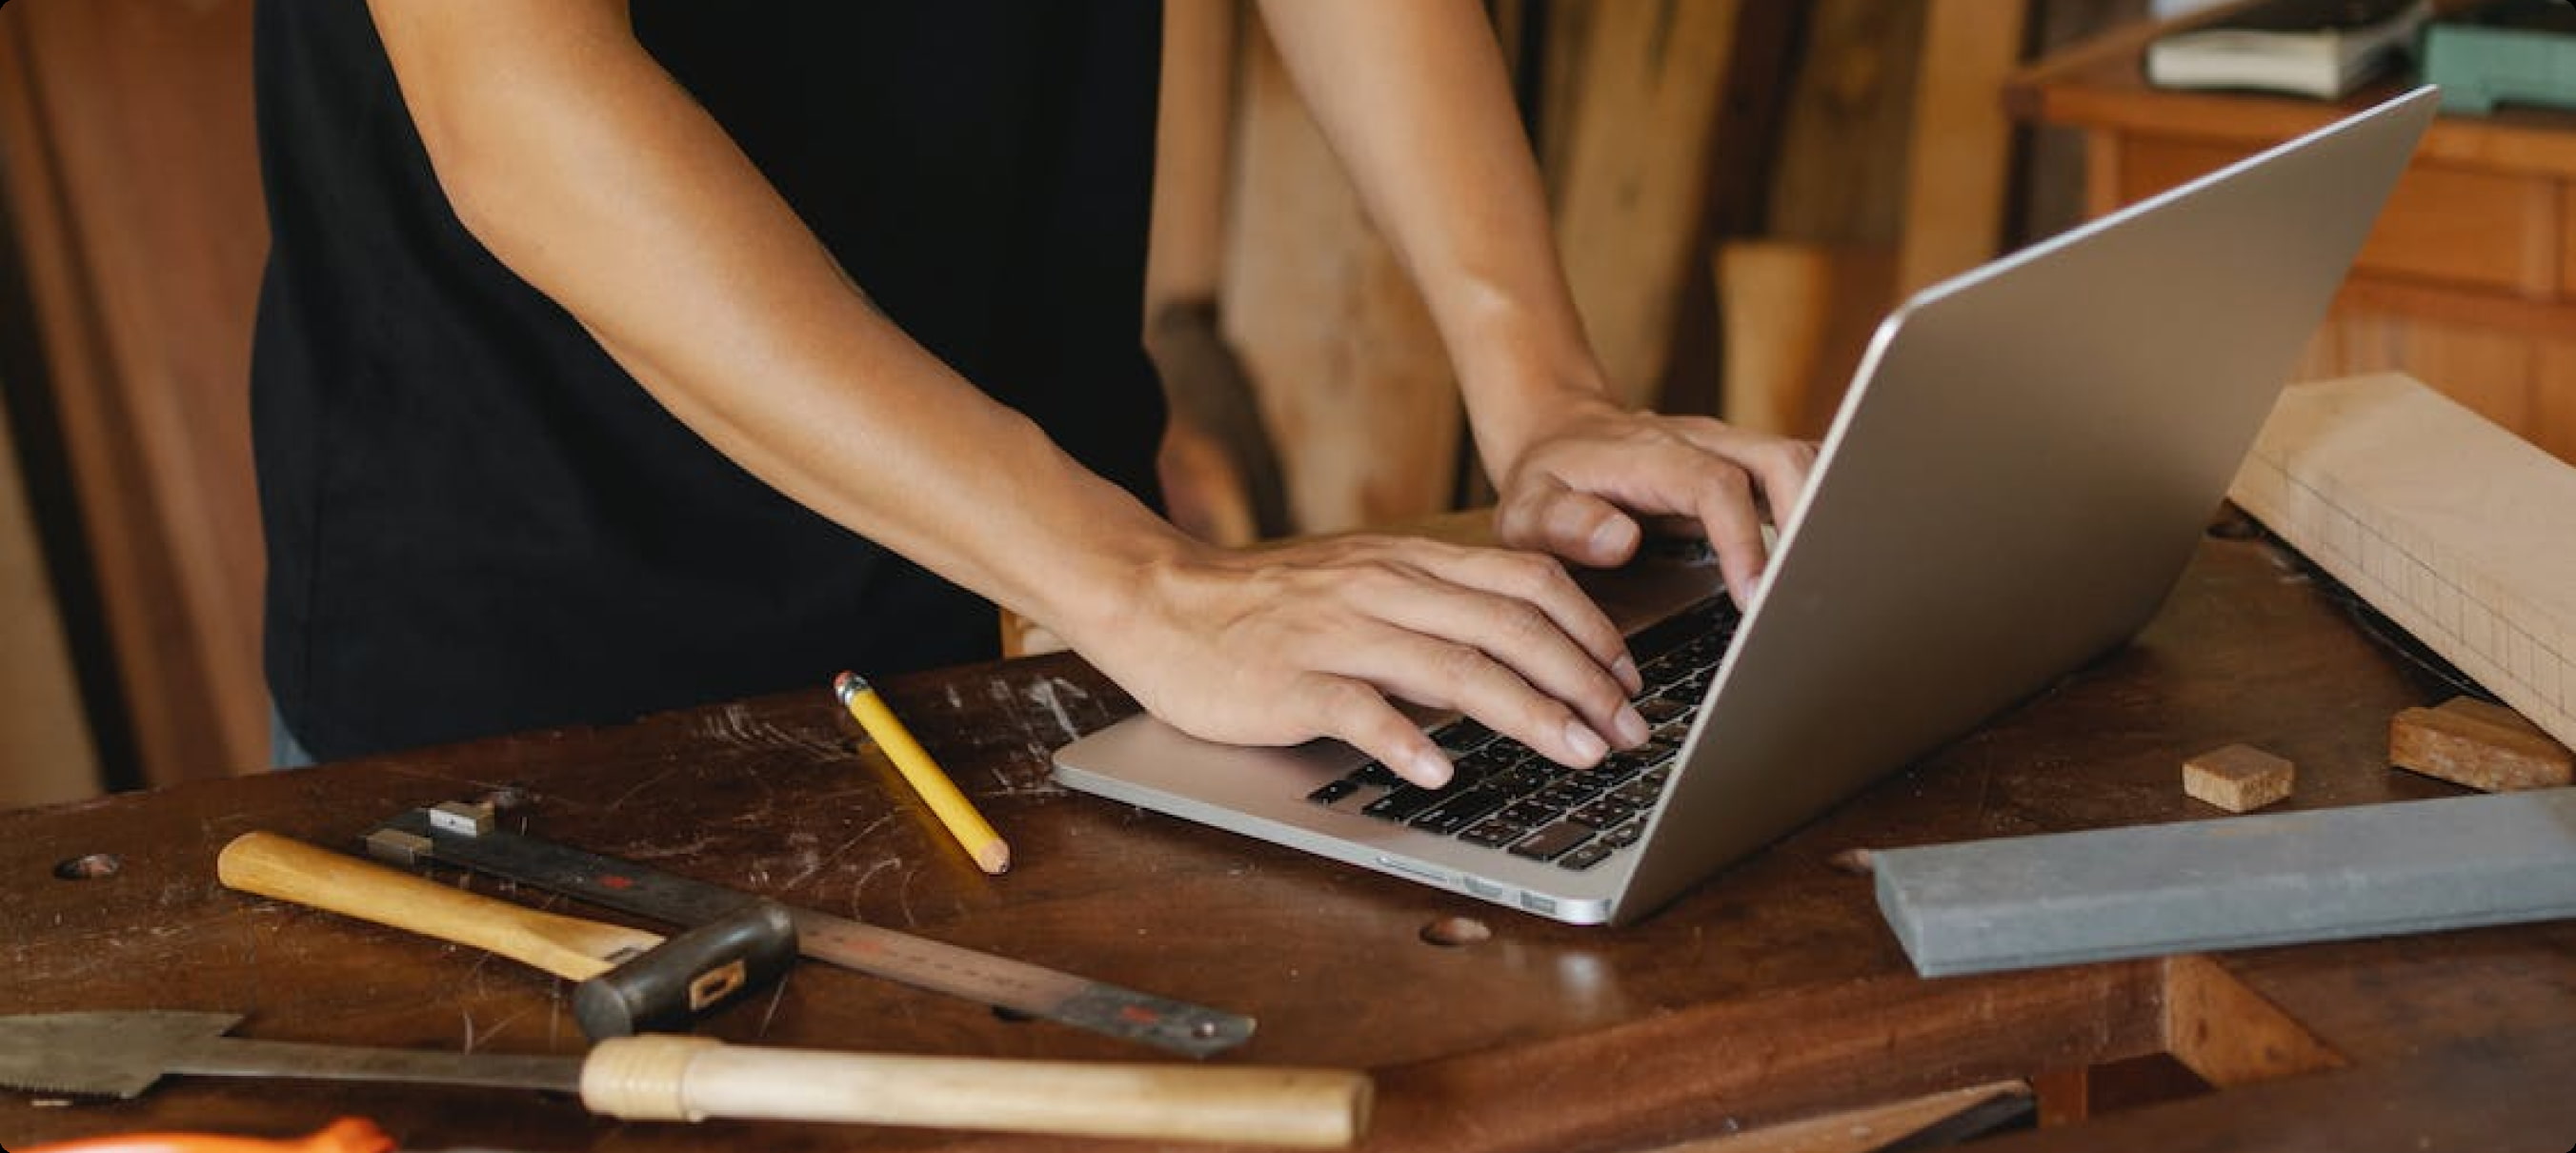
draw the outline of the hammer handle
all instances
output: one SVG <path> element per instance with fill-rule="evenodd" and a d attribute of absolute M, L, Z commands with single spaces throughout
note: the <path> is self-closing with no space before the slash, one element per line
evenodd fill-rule
<path fill-rule="evenodd" d="M 574 981 L 584 981 L 613 969 L 618 961 L 659 944 L 663 938 L 650 932 L 552 914 L 454 888 L 406 872 L 269 833 L 251 832 L 234 839 L 218 854 L 218 877 L 233 889 L 305 905 L 490 951 Z"/>
<path fill-rule="evenodd" d="M 1373 1089 L 1368 1076 L 1355 1071 L 1275 1067 L 1223 1067 L 928 1057 L 728 1046 L 707 1038 L 657 1034 L 602 1040 L 582 1068 L 582 1100 L 593 1112 L 628 1120 L 754 1119 L 915 1126 L 1065 1135 L 1247 1143 L 1315 1148 L 1346 1148 L 1365 1130 Z"/>

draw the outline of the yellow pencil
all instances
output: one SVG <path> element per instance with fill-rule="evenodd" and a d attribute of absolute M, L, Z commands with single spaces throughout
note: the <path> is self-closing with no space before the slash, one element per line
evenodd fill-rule
<path fill-rule="evenodd" d="M 1009 868 L 1010 854 L 1007 844 L 947 777 L 863 677 L 844 670 L 834 679 L 834 691 L 845 707 L 922 798 L 949 831 L 987 874 L 1000 874 Z"/>

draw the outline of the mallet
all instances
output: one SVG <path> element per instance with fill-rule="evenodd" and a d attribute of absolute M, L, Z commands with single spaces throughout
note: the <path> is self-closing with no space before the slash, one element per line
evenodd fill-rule
<path fill-rule="evenodd" d="M 797 954 L 791 915 L 774 903 L 760 900 L 667 940 L 648 931 L 543 912 L 448 886 L 360 858 L 335 853 L 277 834 L 251 832 L 234 839 L 218 854 L 218 876 L 225 886 L 484 949 L 577 982 L 572 1000 L 577 1021 L 593 1039 L 684 1028 L 698 1015 L 782 974 Z"/>

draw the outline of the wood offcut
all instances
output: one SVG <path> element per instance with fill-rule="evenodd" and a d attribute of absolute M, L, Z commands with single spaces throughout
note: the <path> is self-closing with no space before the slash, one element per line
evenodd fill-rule
<path fill-rule="evenodd" d="M 2389 760 L 2393 766 L 2487 792 L 2564 787 L 2576 782 L 2576 755 L 2512 710 L 2462 696 L 2435 708 L 2411 708 L 2395 714 L 2390 723 Z"/>

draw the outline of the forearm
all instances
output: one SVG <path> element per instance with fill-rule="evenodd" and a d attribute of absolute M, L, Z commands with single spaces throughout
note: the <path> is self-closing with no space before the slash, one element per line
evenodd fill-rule
<path fill-rule="evenodd" d="M 1571 400 L 1597 400 L 1605 390 L 1555 253 L 1542 187 L 1489 23 L 1473 0 L 1266 0 L 1261 10 L 1298 88 L 1357 185 L 1364 203 L 1421 290 L 1456 366 L 1480 452 L 1497 475 L 1507 470 L 1539 426 Z"/>
<path fill-rule="evenodd" d="M 877 312 L 720 127 L 633 40 L 622 5 L 561 0 L 488 0 L 470 15 L 459 0 L 426 0 L 436 7 L 376 0 L 375 15 L 440 179 L 462 220 L 503 263 L 565 308 L 670 411 L 750 472 L 817 512 L 1019 612 L 1064 627 L 1113 600 L 1127 570 L 1179 545 L 1179 537 L 1142 506 L 1062 453 L 1027 419 L 982 395 Z"/>

